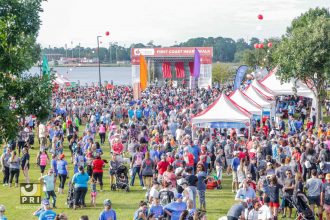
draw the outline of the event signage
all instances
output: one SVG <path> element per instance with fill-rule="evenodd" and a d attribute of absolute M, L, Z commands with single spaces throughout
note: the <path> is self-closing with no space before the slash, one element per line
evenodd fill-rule
<path fill-rule="evenodd" d="M 194 58 L 195 51 L 195 47 L 171 47 L 169 48 L 132 48 L 131 51 L 131 63 L 134 64 L 138 65 L 139 63 L 139 59 L 140 55 L 144 55 L 147 58 L 151 58 L 172 57 L 189 57 Z M 212 64 L 213 48 L 211 47 L 196 47 L 201 56 L 200 60 L 202 64 Z"/>

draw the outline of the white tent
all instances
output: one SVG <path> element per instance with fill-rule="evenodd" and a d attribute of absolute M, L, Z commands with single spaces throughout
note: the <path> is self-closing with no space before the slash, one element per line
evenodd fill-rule
<path fill-rule="evenodd" d="M 249 126 L 252 115 L 251 113 L 240 106 L 233 101 L 224 94 L 221 94 L 219 98 L 211 105 L 200 113 L 196 115 L 192 118 L 192 124 L 198 127 L 219 128 L 240 128 Z"/>
<path fill-rule="evenodd" d="M 55 78 L 54 82 L 59 85 L 61 86 L 65 86 L 70 85 L 70 80 L 62 75 L 56 74 L 55 73 Z"/>
<path fill-rule="evenodd" d="M 276 75 L 278 68 L 276 67 L 275 69 L 268 74 L 265 78 L 260 81 L 260 83 L 273 92 L 275 96 L 284 95 L 293 95 L 295 94 L 293 89 L 296 87 L 297 91 L 296 93 L 298 96 L 302 96 L 310 98 L 314 98 L 314 95 L 311 89 L 304 83 L 299 80 L 298 80 L 294 83 L 293 81 L 287 82 L 281 82 L 281 81 Z"/>
<path fill-rule="evenodd" d="M 244 93 L 251 99 L 254 101 L 263 108 L 267 108 L 271 110 L 273 101 L 267 99 L 267 95 L 266 97 L 262 92 L 257 89 L 252 85 L 249 85 L 245 91 Z"/>
<path fill-rule="evenodd" d="M 230 96 L 230 99 L 234 101 L 235 103 L 239 103 L 240 106 L 247 110 L 251 113 L 255 115 L 262 115 L 262 107 L 242 92 L 241 91 L 237 89 L 237 90 L 233 92 Z"/>
<path fill-rule="evenodd" d="M 273 91 L 271 91 L 263 85 L 258 82 L 257 80 L 253 80 L 252 83 L 252 85 L 264 95 L 271 99 L 274 99 L 275 97 L 275 95 L 271 92 Z"/>

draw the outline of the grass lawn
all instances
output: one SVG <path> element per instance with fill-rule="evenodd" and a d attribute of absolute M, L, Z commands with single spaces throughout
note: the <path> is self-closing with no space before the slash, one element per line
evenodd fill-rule
<path fill-rule="evenodd" d="M 129 193 L 122 191 L 110 192 L 109 173 L 104 173 L 104 191 L 98 193 L 97 200 L 97 208 L 90 207 L 90 196 L 89 191 L 86 196 L 86 203 L 88 207 L 85 209 L 72 210 L 67 208 L 65 204 L 66 200 L 68 187 L 65 186 L 63 195 L 57 195 L 57 209 L 54 210 L 58 213 L 65 213 L 70 219 L 78 219 L 82 215 L 88 215 L 91 220 L 97 220 L 99 214 L 103 208 L 103 199 L 110 198 L 113 204 L 113 208 L 116 212 L 119 220 L 133 219 L 133 215 L 138 206 L 139 201 L 144 200 L 146 191 L 139 186 L 132 187 Z M 1 180 L 0 191 L 0 204 L 6 205 L 6 213 L 5 213 L 9 220 L 15 219 L 37 219 L 31 215 L 39 206 L 37 205 L 24 205 L 20 204 L 20 193 L 19 188 L 12 187 L 12 188 L 2 186 L 2 181 L 3 175 L 1 172 L 0 176 Z M 230 177 L 225 176 L 222 190 L 208 190 L 206 194 L 207 208 L 207 217 L 211 220 L 215 220 L 226 214 L 228 210 L 234 202 L 234 195 L 231 191 L 230 185 L 231 181 Z M 36 156 L 38 147 L 35 144 L 35 149 L 30 150 L 31 159 L 30 176 L 32 183 L 37 183 L 40 176 L 40 170 L 35 163 Z M 110 156 L 107 144 L 103 148 L 105 153 L 103 158 L 109 160 Z M 64 142 L 66 158 L 69 162 L 70 155 L 67 146 L 67 142 Z M 69 165 L 70 179 L 73 174 L 73 167 L 71 163 Z M 22 171 L 20 174 L 20 183 L 24 183 L 24 177 Z M 139 181 L 137 179 L 134 184 L 137 185 Z M 59 182 L 57 179 L 56 190 Z M 47 165 L 46 170 L 50 167 Z"/>

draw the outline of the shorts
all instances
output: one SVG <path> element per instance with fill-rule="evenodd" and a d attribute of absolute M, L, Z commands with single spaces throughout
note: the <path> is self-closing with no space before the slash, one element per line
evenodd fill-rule
<path fill-rule="evenodd" d="M 330 205 L 326 204 L 325 203 L 323 207 L 326 213 L 330 213 Z"/>
<path fill-rule="evenodd" d="M 40 165 L 41 174 L 42 173 L 44 173 L 46 166 Z"/>
<path fill-rule="evenodd" d="M 231 166 L 232 162 L 232 159 L 226 158 L 226 161 L 227 167 Z"/>
<path fill-rule="evenodd" d="M 279 202 L 270 202 L 269 205 L 269 207 L 277 208 L 281 207 L 280 206 Z"/>
<path fill-rule="evenodd" d="M 308 196 L 309 203 L 310 205 L 317 204 L 315 205 L 320 206 L 320 196 Z"/>
<path fill-rule="evenodd" d="M 97 196 L 97 192 L 91 192 L 91 197 L 96 197 Z"/>
<path fill-rule="evenodd" d="M 232 171 L 232 178 L 234 182 L 238 182 L 238 180 L 237 171 Z"/>

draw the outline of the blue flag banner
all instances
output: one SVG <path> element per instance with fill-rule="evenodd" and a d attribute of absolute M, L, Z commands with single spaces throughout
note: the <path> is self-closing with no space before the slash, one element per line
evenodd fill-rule
<path fill-rule="evenodd" d="M 239 88 L 244 77 L 248 69 L 248 66 L 244 65 L 241 65 L 237 70 L 234 83 L 234 91 Z"/>

